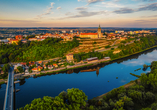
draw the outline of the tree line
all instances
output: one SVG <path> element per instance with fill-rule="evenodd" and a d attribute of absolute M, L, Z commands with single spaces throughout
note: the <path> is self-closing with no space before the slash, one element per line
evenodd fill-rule
<path fill-rule="evenodd" d="M 66 52 L 79 45 L 79 43 L 75 38 L 73 41 L 69 41 L 65 43 L 61 42 L 62 39 L 54 38 L 48 38 L 43 41 L 28 41 L 27 43 L 23 43 L 20 41 L 19 40 L 18 45 L 14 44 L 1 44 L 0 49 L 0 64 L 2 64 L 10 62 L 22 62 L 35 61 L 48 59 L 58 57 L 63 57 Z"/>

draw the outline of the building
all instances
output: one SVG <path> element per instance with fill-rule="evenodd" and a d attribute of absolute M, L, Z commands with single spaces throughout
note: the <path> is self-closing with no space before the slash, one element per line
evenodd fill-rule
<path fill-rule="evenodd" d="M 80 36 L 82 38 L 98 38 L 98 33 L 81 33 Z"/>
<path fill-rule="evenodd" d="M 94 57 L 90 58 L 87 58 L 86 60 L 87 62 L 98 61 L 98 57 Z"/>
<path fill-rule="evenodd" d="M 14 39 L 21 40 L 22 40 L 23 36 L 22 35 L 18 35 L 14 37 L 16 38 Z"/>
<path fill-rule="evenodd" d="M 66 60 L 69 62 L 73 62 L 74 61 L 73 54 L 67 54 L 66 56 Z"/>
<path fill-rule="evenodd" d="M 101 38 L 102 37 L 101 28 L 99 24 L 98 33 L 98 38 Z"/>
<path fill-rule="evenodd" d="M 44 68 L 40 66 L 37 67 L 32 69 L 32 71 L 36 72 L 34 71 L 40 71 Z"/>
<path fill-rule="evenodd" d="M 92 39 L 97 38 L 101 38 L 103 36 L 101 32 L 101 28 L 99 24 L 98 31 L 97 33 L 81 33 L 80 36 L 82 38 L 91 38 Z"/>
<path fill-rule="evenodd" d="M 105 60 L 111 60 L 111 58 L 109 57 L 104 57 Z"/>
<path fill-rule="evenodd" d="M 35 38 L 30 38 L 27 40 L 32 41 L 37 41 L 39 39 Z"/>
<path fill-rule="evenodd" d="M 19 40 L 16 39 L 14 40 L 9 41 L 13 44 L 14 42 L 17 46 L 18 45 Z"/>

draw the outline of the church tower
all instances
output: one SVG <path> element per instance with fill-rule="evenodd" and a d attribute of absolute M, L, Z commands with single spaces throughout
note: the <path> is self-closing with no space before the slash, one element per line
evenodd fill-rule
<path fill-rule="evenodd" d="M 101 38 L 102 37 L 100 24 L 99 23 L 98 32 L 98 38 Z"/>

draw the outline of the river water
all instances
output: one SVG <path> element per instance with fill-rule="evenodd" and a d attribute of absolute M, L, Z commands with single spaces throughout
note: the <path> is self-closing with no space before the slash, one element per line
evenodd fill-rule
<path fill-rule="evenodd" d="M 32 78 L 26 78 L 19 83 L 15 84 L 15 88 L 20 90 L 19 92 L 15 93 L 15 107 L 16 109 L 24 106 L 29 103 L 35 98 L 41 98 L 44 96 L 50 96 L 54 97 L 58 95 L 60 92 L 65 91 L 69 88 L 78 88 L 84 92 L 88 96 L 88 100 L 103 94 L 113 89 L 128 83 L 133 80 L 137 79 L 137 78 L 129 74 L 132 73 L 139 75 L 142 73 L 146 73 L 150 71 L 150 67 L 145 71 L 142 70 L 144 64 L 150 65 L 152 61 L 153 61 L 157 60 L 157 48 L 155 48 L 146 51 L 142 53 L 127 57 L 116 61 L 109 64 L 100 64 L 95 66 L 82 68 L 73 70 L 71 70 L 60 73 L 49 75 L 39 77 L 35 78 L 31 77 Z M 3 108 L 3 103 L 4 101 L 6 84 L 4 84 L 0 86 L 0 110 Z M 82 72 L 82 70 L 87 70 L 90 69 L 94 69 L 97 71 L 86 72 Z M 133 71 L 139 68 L 141 68 L 141 70 L 137 71 Z"/>

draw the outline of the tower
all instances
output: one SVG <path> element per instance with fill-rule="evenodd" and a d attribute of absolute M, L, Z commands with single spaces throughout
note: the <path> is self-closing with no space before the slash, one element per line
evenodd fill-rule
<path fill-rule="evenodd" d="M 101 38 L 102 34 L 101 33 L 101 28 L 99 23 L 98 32 L 98 38 Z"/>

